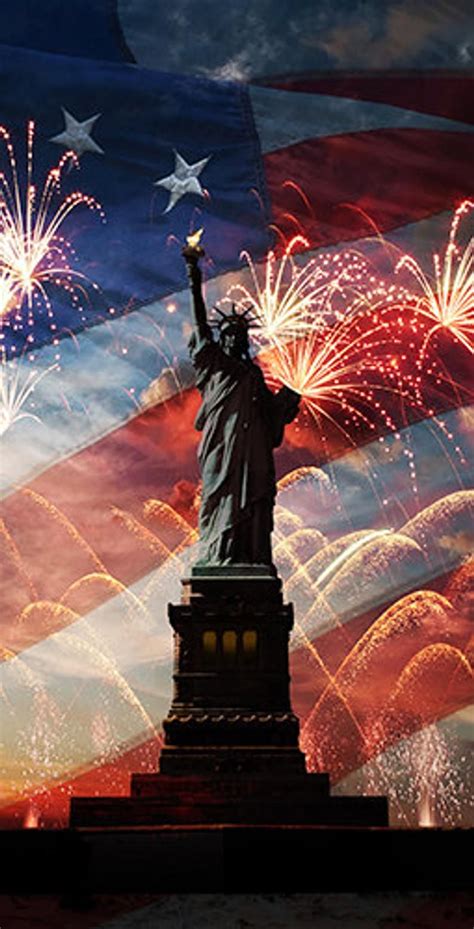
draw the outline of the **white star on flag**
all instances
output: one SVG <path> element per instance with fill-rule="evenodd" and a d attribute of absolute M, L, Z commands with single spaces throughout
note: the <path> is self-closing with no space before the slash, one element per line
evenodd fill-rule
<path fill-rule="evenodd" d="M 63 145 L 68 149 L 73 150 L 79 158 L 84 152 L 89 151 L 99 154 L 104 154 L 103 150 L 95 141 L 91 136 L 92 129 L 96 121 L 102 114 L 98 113 L 91 117 L 81 122 L 77 120 L 62 106 L 62 110 L 65 121 L 65 127 L 64 131 L 49 140 L 55 143 Z"/>
<path fill-rule="evenodd" d="M 211 156 L 209 156 L 193 164 L 188 164 L 184 158 L 175 150 L 175 168 L 173 173 L 165 177 L 154 182 L 154 186 L 160 186 L 166 189 L 170 192 L 170 198 L 167 206 L 163 213 L 169 212 L 176 204 L 180 198 L 189 193 L 196 194 L 204 198 L 205 194 L 198 177 L 206 165 Z"/>

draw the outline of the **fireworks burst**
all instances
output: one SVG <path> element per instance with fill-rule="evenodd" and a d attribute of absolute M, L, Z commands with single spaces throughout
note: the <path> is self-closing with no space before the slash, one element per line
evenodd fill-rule
<path fill-rule="evenodd" d="M 439 724 L 432 724 L 413 735 L 410 739 L 402 740 L 358 771 L 351 779 L 351 788 L 366 795 L 388 793 L 393 825 L 409 825 L 454 827 L 463 823 L 463 797 L 469 795 L 468 784 L 464 781 L 466 769 L 459 739 L 450 729 L 443 730 Z"/>
<path fill-rule="evenodd" d="M 273 250 L 269 252 L 264 265 L 263 276 L 258 274 L 257 269 L 249 253 L 245 251 L 240 255 L 247 263 L 254 289 L 239 283 L 231 285 L 223 302 L 231 302 L 237 298 L 237 308 L 242 311 L 245 307 L 251 310 L 261 325 L 260 333 L 265 341 L 273 344 L 282 340 L 294 337 L 307 331 L 309 312 L 322 314 L 331 308 L 332 299 L 336 293 L 341 293 L 361 272 L 363 261 L 357 254 L 348 252 L 322 255 L 311 259 L 305 264 L 297 264 L 294 258 L 295 250 L 309 247 L 309 242 L 300 235 L 296 235 L 288 242 L 280 259 Z"/>
<path fill-rule="evenodd" d="M 421 294 L 416 300 L 415 309 L 429 321 L 429 329 L 424 341 L 422 356 L 428 342 L 436 332 L 443 329 L 450 332 L 474 355 L 474 237 L 470 238 L 463 252 L 456 239 L 462 217 L 474 210 L 474 202 L 466 199 L 454 213 L 447 245 L 443 257 L 437 253 L 433 255 L 434 278 L 429 278 L 420 265 L 412 256 L 404 255 L 396 265 L 396 271 L 406 268 L 417 281 L 421 289 Z"/>
<path fill-rule="evenodd" d="M 282 384 L 301 396 L 303 405 L 318 423 L 330 423 L 347 438 L 350 438 L 349 427 L 364 425 L 371 431 L 376 429 L 375 421 L 377 413 L 381 416 L 386 427 L 392 430 L 395 426 L 388 412 L 376 395 L 378 390 L 394 390 L 388 384 L 397 374 L 386 352 L 378 354 L 378 350 L 383 343 L 380 326 L 376 323 L 367 322 L 365 317 L 347 316 L 335 322 L 312 328 L 306 336 L 278 346 L 264 360 L 270 379 Z"/>
<path fill-rule="evenodd" d="M 68 194 L 54 210 L 54 200 L 61 195 L 61 180 L 64 170 L 79 166 L 77 155 L 72 150 L 65 153 L 55 167 L 48 172 L 42 191 L 39 195 L 33 176 L 34 122 L 29 120 L 27 130 L 26 186 L 21 189 L 15 153 L 8 130 L 0 125 L 0 139 L 5 145 L 9 163 L 9 175 L 0 171 L 0 318 L 10 316 L 12 310 L 16 310 L 12 324 L 14 329 L 23 329 L 21 309 L 24 302 L 27 308 L 27 325 L 32 326 L 34 305 L 45 305 L 49 319 L 53 316 L 48 290 L 52 287 L 65 289 L 74 304 L 80 307 L 80 296 L 84 291 L 85 276 L 70 266 L 74 255 L 72 247 L 60 233 L 64 221 L 80 205 L 99 213 L 104 221 L 104 216 L 101 206 L 94 198 L 78 191 Z M 31 333 L 27 341 L 34 341 Z"/>
<path fill-rule="evenodd" d="M 43 378 L 58 367 L 56 363 L 42 371 L 30 370 L 24 379 L 21 374 L 21 362 L 16 362 L 13 366 L 9 366 L 5 359 L 4 349 L 0 354 L 0 437 L 4 435 L 14 423 L 27 418 L 40 423 L 40 418 L 25 408 L 36 388 Z"/>

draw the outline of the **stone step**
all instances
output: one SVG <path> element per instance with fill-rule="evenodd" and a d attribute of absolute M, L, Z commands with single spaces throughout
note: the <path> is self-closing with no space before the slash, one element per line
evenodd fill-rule
<path fill-rule="evenodd" d="M 329 779 L 327 774 L 312 773 L 293 777 L 241 776 L 226 774 L 210 777 L 191 776 L 185 777 L 168 776 L 164 774 L 133 774 L 131 782 L 131 797 L 166 797 L 168 801 L 178 802 L 184 796 L 192 799 L 199 803 L 221 803 L 225 800 L 250 800 L 256 797 L 264 797 L 272 801 L 288 800 L 289 795 L 297 798 L 303 790 L 306 796 L 329 797 Z"/>
<path fill-rule="evenodd" d="M 165 789 L 160 796 L 136 797 L 72 798 L 71 803 L 70 826 L 75 827 L 134 827 L 162 825 L 272 824 L 289 825 L 376 826 L 388 826 L 388 805 L 385 797 L 324 797 L 315 795 L 312 788 L 308 789 L 301 788 L 296 795 L 287 793 L 286 797 L 274 798 L 255 793 L 252 797 L 209 797 L 198 800 L 193 793 L 182 792 L 177 797 L 175 789 L 168 795 Z"/>

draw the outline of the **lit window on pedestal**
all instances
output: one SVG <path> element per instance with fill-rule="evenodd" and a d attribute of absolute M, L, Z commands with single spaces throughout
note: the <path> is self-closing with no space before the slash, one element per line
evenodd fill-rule
<path fill-rule="evenodd" d="M 222 640 L 222 650 L 224 662 L 227 665 L 232 665 L 235 663 L 237 651 L 237 633 L 233 630 L 227 630 L 223 633 Z"/>
<path fill-rule="evenodd" d="M 202 635 L 202 647 L 204 660 L 208 663 L 212 663 L 215 661 L 217 648 L 217 637 L 215 631 L 211 630 L 205 630 Z"/>
<path fill-rule="evenodd" d="M 244 630 L 242 637 L 242 647 L 244 662 L 250 665 L 256 663 L 257 651 L 257 632 L 254 630 Z"/>

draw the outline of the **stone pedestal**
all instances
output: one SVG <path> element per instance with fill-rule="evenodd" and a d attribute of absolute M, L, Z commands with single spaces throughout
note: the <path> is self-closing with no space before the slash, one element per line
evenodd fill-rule
<path fill-rule="evenodd" d="M 304 756 L 298 747 L 299 723 L 291 708 L 289 695 L 288 643 L 293 621 L 292 605 L 283 605 L 280 580 L 268 571 L 237 576 L 221 569 L 212 576 L 195 574 L 183 583 L 182 603 L 169 606 L 169 618 L 174 631 L 175 647 L 174 693 L 170 711 L 163 724 L 165 741 L 160 760 L 160 772 L 171 775 L 262 774 L 283 777 L 305 773 Z"/>
<path fill-rule="evenodd" d="M 288 644 L 293 622 L 292 606 L 283 604 L 280 580 L 269 567 L 194 568 L 190 579 L 184 580 L 181 604 L 169 606 L 169 619 L 174 631 L 174 692 L 170 710 L 163 723 L 164 741 L 157 775 L 133 775 L 130 798 L 74 798 L 71 802 L 71 826 L 120 826 L 164 824 L 261 823 L 295 824 L 388 825 L 388 812 L 385 798 L 330 798 L 327 774 L 306 774 L 305 759 L 298 745 L 299 723 L 291 708 L 289 692 Z"/>

